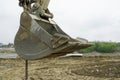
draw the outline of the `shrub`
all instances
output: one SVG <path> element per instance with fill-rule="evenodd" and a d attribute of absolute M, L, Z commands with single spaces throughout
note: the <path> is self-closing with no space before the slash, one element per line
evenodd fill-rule
<path fill-rule="evenodd" d="M 110 53 L 115 52 L 117 47 L 117 43 L 111 42 L 96 42 L 95 45 L 96 45 L 95 49 L 97 52 L 106 53 Z"/>
<path fill-rule="evenodd" d="M 120 52 L 120 43 L 117 44 L 116 52 Z"/>
<path fill-rule="evenodd" d="M 114 51 L 120 52 L 120 44 L 119 43 L 111 42 L 90 42 L 94 45 L 85 49 L 82 49 L 78 52 L 83 53 L 89 53 L 94 51 L 102 53 L 109 53 L 116 52 Z"/>

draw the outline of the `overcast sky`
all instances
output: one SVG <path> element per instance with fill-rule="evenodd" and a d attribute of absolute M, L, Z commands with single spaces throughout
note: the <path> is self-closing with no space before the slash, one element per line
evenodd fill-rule
<path fill-rule="evenodd" d="M 115 41 L 120 42 L 120 0 L 51 0 L 49 7 L 50 11 L 54 14 L 54 19 L 63 30 L 72 37 L 74 38 L 79 37 L 87 39 L 90 41 Z M 13 42 L 14 40 L 15 35 L 19 27 L 19 20 L 21 12 L 23 11 L 21 7 L 18 6 L 18 0 L 1 0 L 0 5 L 0 42 L 4 43 Z"/>

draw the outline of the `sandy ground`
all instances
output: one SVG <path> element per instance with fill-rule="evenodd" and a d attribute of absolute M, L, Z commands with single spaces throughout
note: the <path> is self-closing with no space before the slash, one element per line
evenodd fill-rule
<path fill-rule="evenodd" d="M 29 61 L 29 80 L 120 80 L 120 56 L 84 56 L 82 57 L 77 57 L 59 58 L 45 58 L 45 59 Z M 25 61 L 22 59 L 0 59 L 0 80 L 24 80 L 24 65 Z"/>

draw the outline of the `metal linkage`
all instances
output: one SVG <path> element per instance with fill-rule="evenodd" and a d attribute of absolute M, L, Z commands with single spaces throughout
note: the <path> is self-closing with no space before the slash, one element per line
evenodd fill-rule
<path fill-rule="evenodd" d="M 28 60 L 25 60 L 25 80 L 28 80 Z"/>

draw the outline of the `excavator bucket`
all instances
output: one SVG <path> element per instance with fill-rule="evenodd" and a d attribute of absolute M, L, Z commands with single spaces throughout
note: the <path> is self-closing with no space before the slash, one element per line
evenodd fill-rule
<path fill-rule="evenodd" d="M 30 59 L 39 59 L 45 57 L 49 57 L 53 55 L 58 56 L 73 52 L 91 46 L 91 44 L 88 44 L 88 41 L 84 39 L 80 38 L 81 39 L 74 39 L 72 38 L 63 31 L 61 29 L 56 23 L 45 18 L 45 19 L 39 17 L 35 15 L 30 13 L 30 11 L 25 11 L 21 14 L 20 25 L 20 26 L 18 31 L 15 37 L 15 39 L 14 43 L 15 49 L 18 54 L 18 55 L 27 60 Z"/>

